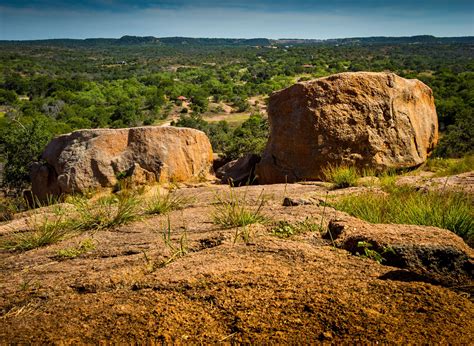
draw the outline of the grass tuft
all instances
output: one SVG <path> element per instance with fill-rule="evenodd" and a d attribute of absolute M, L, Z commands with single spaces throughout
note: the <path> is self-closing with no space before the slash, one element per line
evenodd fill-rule
<path fill-rule="evenodd" d="M 243 196 L 239 196 L 236 192 L 234 188 L 230 187 L 228 195 L 221 196 L 223 195 L 216 194 L 216 202 L 214 205 L 214 209 L 212 216 L 214 223 L 227 227 L 241 227 L 256 223 L 261 223 L 265 222 L 265 217 L 260 213 L 264 204 L 263 188 L 257 200 L 256 207 L 252 209 L 248 205 L 249 203 L 246 197 L 246 192 Z"/>
<path fill-rule="evenodd" d="M 96 230 L 111 229 L 138 219 L 140 215 L 138 208 L 139 200 L 134 194 L 125 194 L 115 195 L 101 198 L 95 202 L 92 202 L 83 197 L 76 196 L 68 198 L 68 202 L 73 204 L 77 210 L 68 214 L 60 205 L 53 206 L 51 210 L 54 215 L 51 219 L 45 218 L 38 222 L 38 214 L 33 220 L 32 231 L 18 234 L 11 239 L 4 241 L 0 243 L 0 248 L 12 251 L 25 251 L 44 246 L 56 243 L 79 232 L 91 230 Z"/>
<path fill-rule="evenodd" d="M 0 247 L 5 250 L 16 251 L 27 251 L 36 248 L 56 243 L 75 233 L 71 230 L 71 222 L 60 218 L 51 221 L 51 220 L 46 219 L 40 222 L 34 222 L 33 231 L 17 234 L 11 239 L 1 243 Z"/>
<path fill-rule="evenodd" d="M 77 199 L 75 205 L 79 214 L 75 224 L 75 228 L 82 231 L 93 230 L 111 229 L 135 220 L 139 219 L 139 212 L 138 207 L 140 200 L 133 194 L 121 194 L 117 196 L 114 195 L 101 198 L 95 202 L 91 202 L 84 199 Z"/>
<path fill-rule="evenodd" d="M 330 165 L 323 170 L 323 175 L 325 180 L 334 183 L 334 188 L 345 188 L 357 185 L 357 181 L 360 177 L 355 167 L 345 166 L 336 166 Z"/>
<path fill-rule="evenodd" d="M 165 246 L 170 250 L 171 254 L 170 258 L 168 260 L 161 263 L 160 266 L 164 267 L 175 260 L 184 256 L 188 253 L 188 246 L 187 235 L 186 230 L 182 235 L 177 243 L 174 243 L 171 238 L 172 229 L 170 219 L 168 216 L 167 221 L 167 227 L 164 228 L 162 236 Z"/>
<path fill-rule="evenodd" d="M 185 197 L 174 194 L 174 193 L 169 192 L 164 194 L 157 193 L 148 201 L 145 212 L 148 214 L 165 214 L 174 210 L 179 210 L 184 208 L 189 203 L 189 199 L 185 198 Z"/>

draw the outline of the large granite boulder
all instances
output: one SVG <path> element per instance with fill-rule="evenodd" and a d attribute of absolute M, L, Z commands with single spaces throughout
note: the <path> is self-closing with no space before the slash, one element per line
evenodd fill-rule
<path fill-rule="evenodd" d="M 42 156 L 45 163 L 37 163 L 32 166 L 31 173 L 33 194 L 42 200 L 48 195 L 57 195 L 75 193 L 81 193 L 92 189 L 107 188 L 115 186 L 120 178 L 128 177 L 135 179 L 137 183 L 195 181 L 207 179 L 212 167 L 213 155 L 211 145 L 206 135 L 201 131 L 185 128 L 151 126 L 134 128 L 116 129 L 103 129 L 81 130 L 57 137 L 48 144 Z"/>
<path fill-rule="evenodd" d="M 321 179 L 323 169 L 329 165 L 352 165 L 360 169 L 369 168 L 380 170 L 391 168 L 404 168 L 415 167 L 423 163 L 438 141 L 438 124 L 433 95 L 430 88 L 418 80 L 408 80 L 391 73 L 380 73 L 359 72 L 355 73 L 343 73 L 306 82 L 302 82 L 272 94 L 269 101 L 270 138 L 261 161 L 256 167 L 259 183 L 279 183 Z"/>

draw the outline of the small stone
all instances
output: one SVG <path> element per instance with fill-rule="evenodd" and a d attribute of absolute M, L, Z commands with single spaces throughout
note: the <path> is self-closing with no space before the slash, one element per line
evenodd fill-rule
<path fill-rule="evenodd" d="M 283 206 L 291 206 L 308 205 L 312 205 L 317 204 L 317 202 L 311 199 L 296 198 L 286 197 L 285 197 L 283 201 Z"/>

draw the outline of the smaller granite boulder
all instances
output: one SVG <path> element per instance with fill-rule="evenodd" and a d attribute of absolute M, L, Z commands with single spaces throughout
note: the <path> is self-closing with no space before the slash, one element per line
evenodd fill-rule
<path fill-rule="evenodd" d="M 49 195 L 57 195 L 76 193 L 82 193 L 89 190 L 114 187 L 121 178 L 130 178 L 132 183 L 140 185 L 156 182 L 193 182 L 208 179 L 212 170 L 213 153 L 209 140 L 203 132 L 187 128 L 165 127 L 151 126 L 134 128 L 116 129 L 102 129 L 82 130 L 56 137 L 47 146 L 42 155 L 43 163 L 36 163 L 31 166 L 32 189 L 34 195 L 40 199 L 45 199 Z"/>

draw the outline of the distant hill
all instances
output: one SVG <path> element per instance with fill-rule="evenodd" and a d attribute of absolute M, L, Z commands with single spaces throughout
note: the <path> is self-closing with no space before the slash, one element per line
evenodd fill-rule
<path fill-rule="evenodd" d="M 26 40 L 20 41 L 0 40 L 0 44 L 5 45 L 29 45 L 62 46 L 70 47 L 77 46 L 87 47 L 108 46 L 134 46 L 139 45 L 186 46 L 259 46 L 282 45 L 350 45 L 391 44 L 451 44 L 455 43 L 466 44 L 474 44 L 474 36 L 456 37 L 438 37 L 427 35 L 418 35 L 420 36 L 398 37 L 372 37 L 350 38 L 328 39 L 324 40 L 314 39 L 279 39 L 275 40 L 263 38 L 243 39 L 217 38 L 166 37 L 160 38 L 150 36 L 124 36 L 118 39 L 112 38 L 65 39 Z"/>
<path fill-rule="evenodd" d="M 14 41 L 0 40 L 0 44 L 29 45 L 60 46 L 81 46 L 85 47 L 104 46 L 123 46 L 146 45 L 153 45 L 176 46 L 184 45 L 193 46 L 260 46 L 271 45 L 272 41 L 265 38 L 243 39 L 211 38 L 168 37 L 162 38 L 158 38 L 151 36 L 142 37 L 138 36 L 124 36 L 118 39 L 108 38 L 69 39 L 56 39 L 34 40 Z"/>
<path fill-rule="evenodd" d="M 437 37 L 429 35 L 417 35 L 419 36 L 396 37 L 391 37 L 379 36 L 373 37 L 345 38 L 321 40 L 307 39 L 282 39 L 276 40 L 277 44 L 293 44 L 297 45 L 306 44 L 343 44 L 347 45 L 362 44 L 442 44 L 463 43 L 467 43 L 471 44 L 474 43 L 474 36 L 454 37 Z"/>

